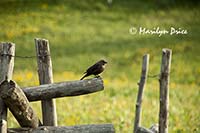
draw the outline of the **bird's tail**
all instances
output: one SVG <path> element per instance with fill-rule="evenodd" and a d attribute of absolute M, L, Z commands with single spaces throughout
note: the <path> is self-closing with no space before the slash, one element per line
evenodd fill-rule
<path fill-rule="evenodd" d="M 89 75 L 85 74 L 80 80 L 82 80 Z"/>

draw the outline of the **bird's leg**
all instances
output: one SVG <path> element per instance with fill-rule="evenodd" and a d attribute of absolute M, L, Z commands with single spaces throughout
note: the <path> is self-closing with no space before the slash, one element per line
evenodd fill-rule
<path fill-rule="evenodd" d="M 95 75 L 95 78 L 100 78 L 100 76 L 99 75 Z"/>

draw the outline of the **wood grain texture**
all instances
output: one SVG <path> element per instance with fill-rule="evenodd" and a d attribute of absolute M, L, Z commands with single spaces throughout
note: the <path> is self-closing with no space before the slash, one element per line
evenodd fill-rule
<path fill-rule="evenodd" d="M 26 128 L 10 129 L 8 129 L 8 133 L 31 133 L 29 132 L 34 133 L 45 133 L 43 132 L 48 133 L 115 133 L 115 130 L 113 125 L 111 124 L 92 124 L 90 125 L 84 125 L 68 126 L 59 127 L 47 126 L 42 126 L 34 129 Z"/>
<path fill-rule="evenodd" d="M 149 55 L 147 54 L 143 56 L 143 60 L 142 65 L 141 75 L 140 82 L 138 84 L 139 88 L 137 97 L 136 106 L 135 114 L 134 129 L 134 133 L 137 133 L 138 127 L 140 126 L 141 109 L 143 94 L 144 89 L 147 77 L 148 72 L 149 60 Z"/>
<path fill-rule="evenodd" d="M 15 44 L 13 43 L 3 42 L 5 43 L 0 43 L 0 82 L 6 79 L 10 80 L 11 79 L 12 79 L 13 70 L 14 66 L 14 57 L 13 57 L 15 54 Z M 5 104 L 4 103 L 0 97 L 0 133 L 6 133 L 7 131 L 7 108 Z"/>
<path fill-rule="evenodd" d="M 28 100 L 25 95 L 21 89 L 14 81 L 10 80 L 11 81 L 5 80 L 0 85 L 0 95 L 3 100 L 3 101 L 15 117 L 19 124 L 23 127 L 28 127 L 35 128 L 39 126 L 39 120 L 36 115 L 32 108 L 31 107 Z"/>
<path fill-rule="evenodd" d="M 159 82 L 160 84 L 160 101 L 159 118 L 159 133 L 168 133 L 168 116 L 169 100 L 169 89 L 170 73 L 171 61 L 172 51 L 169 49 L 163 49 L 162 52 L 162 56 L 161 69 Z"/>
<path fill-rule="evenodd" d="M 38 72 L 39 80 L 40 84 L 46 84 L 53 83 L 53 79 L 52 64 L 50 55 L 50 51 L 49 44 L 48 40 L 42 39 L 35 38 L 35 43 L 37 56 Z M 49 100 L 43 100 L 42 103 L 42 108 L 43 124 L 46 126 L 57 126 L 57 122 L 56 105 L 55 100 L 51 99 L 47 99 Z"/>
<path fill-rule="evenodd" d="M 59 83 L 47 84 L 34 87 L 27 87 L 23 89 L 24 92 L 29 101 L 34 101 L 50 99 L 55 98 L 63 97 L 76 96 L 92 93 L 103 90 L 104 88 L 103 81 L 100 77 L 98 78 L 88 79 L 84 80 L 70 81 L 61 82 Z"/>

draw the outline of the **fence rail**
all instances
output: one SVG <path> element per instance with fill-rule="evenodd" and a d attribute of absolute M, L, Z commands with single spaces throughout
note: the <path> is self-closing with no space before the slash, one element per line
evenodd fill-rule
<path fill-rule="evenodd" d="M 92 93 L 96 92 L 101 91 L 104 89 L 103 81 L 100 77 L 98 78 L 89 79 L 83 80 L 71 81 L 67 81 L 58 83 L 48 84 L 33 87 L 29 87 L 23 88 L 23 90 L 24 92 L 29 101 L 33 101 L 44 100 L 48 99 L 64 97 L 75 96 L 83 95 Z"/>
<path fill-rule="evenodd" d="M 41 126 L 37 128 L 14 128 L 8 129 L 8 133 L 25 133 L 29 132 L 34 133 L 45 133 L 43 132 L 48 133 L 46 132 L 53 133 L 115 133 L 115 130 L 113 125 L 111 124 L 93 124 L 89 125 L 84 125 L 68 126 L 57 127 L 49 126 Z"/>

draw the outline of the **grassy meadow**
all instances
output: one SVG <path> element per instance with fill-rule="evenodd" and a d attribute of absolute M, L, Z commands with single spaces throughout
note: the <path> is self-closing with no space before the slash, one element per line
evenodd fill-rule
<path fill-rule="evenodd" d="M 122 0 L 114 0 L 112 6 L 108 6 L 105 0 L 93 1 L 95 0 L 83 0 L 79 1 L 67 0 L 60 0 L 56 1 L 50 0 L 2 0 L 0 3 L 0 42 L 10 41 L 16 43 L 16 55 L 23 56 L 35 56 L 35 51 L 34 38 L 45 38 L 49 40 L 53 65 L 54 78 L 54 82 L 73 80 L 78 80 L 87 67 L 91 65 L 99 59 L 104 59 L 108 61 L 107 68 L 101 76 L 104 80 L 105 87 L 104 91 L 88 95 L 76 97 L 56 99 L 58 120 L 58 126 L 82 124 L 103 123 L 113 123 L 117 133 L 131 133 L 133 129 L 133 123 L 135 112 L 135 105 L 138 88 L 137 83 L 140 78 L 142 56 L 148 52 L 150 56 L 149 75 L 159 74 L 160 70 L 162 48 L 169 48 L 173 50 L 171 69 L 170 90 L 169 121 L 169 133 L 187 133 L 196 132 L 200 133 L 200 44 L 199 46 L 200 38 L 200 8 L 199 4 L 185 3 L 169 3 L 165 5 L 157 5 L 155 1 L 143 0 Z M 158 78 L 148 78 L 143 98 L 142 123 L 143 127 L 150 127 L 153 123 L 158 123 L 159 101 L 159 89 Z M 15 58 L 15 65 L 13 78 L 21 87 L 38 85 L 37 68 L 37 62 L 35 58 L 27 59 Z M 163 35 L 159 38 L 158 35 L 141 35 L 137 34 L 133 35 L 128 32 L 131 27 L 143 27 L 151 29 L 158 26 L 162 29 L 169 29 L 171 27 L 187 29 L 188 35 Z M 9 113 L 8 122 L 8 127 L 17 127 L 19 126 L 11 113 Z M 33 102 L 32 105 L 41 119 L 41 108 L 39 102 Z"/>

